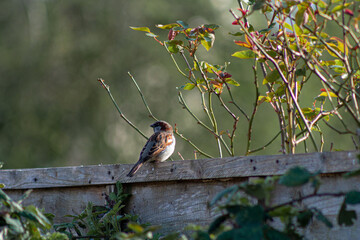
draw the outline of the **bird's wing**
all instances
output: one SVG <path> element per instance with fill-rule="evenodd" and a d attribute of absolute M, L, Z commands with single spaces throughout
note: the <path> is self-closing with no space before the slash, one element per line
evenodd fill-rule
<path fill-rule="evenodd" d="M 155 133 L 151 136 L 146 144 L 142 150 L 140 155 L 140 159 L 142 159 L 142 161 L 146 161 L 150 159 L 155 158 L 163 151 L 165 150 L 165 148 L 173 143 L 173 140 L 172 133 L 166 132 L 161 132 L 161 131 Z"/>

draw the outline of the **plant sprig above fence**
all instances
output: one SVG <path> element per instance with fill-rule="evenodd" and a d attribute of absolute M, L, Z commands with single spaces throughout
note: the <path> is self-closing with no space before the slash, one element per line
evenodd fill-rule
<path fill-rule="evenodd" d="M 284 3 L 280 1 L 250 1 L 246 10 L 242 5 L 237 15 L 234 10 L 229 10 L 235 20 L 232 24 L 240 27 L 240 31 L 235 36 L 242 36 L 243 40 L 236 40 L 235 44 L 247 50 L 236 51 L 233 56 L 242 59 L 253 59 L 262 65 L 264 76 L 263 84 L 267 86 L 268 92 L 258 97 L 259 104 L 266 103 L 271 104 L 278 116 L 280 129 L 282 133 L 282 145 L 286 146 L 285 152 L 294 154 L 298 144 L 310 138 L 315 151 L 322 150 L 324 137 L 320 127 L 321 119 L 327 121 L 335 116 L 342 123 L 344 130 L 336 130 L 350 134 L 356 133 L 350 130 L 350 122 L 345 122 L 343 114 L 350 114 L 356 125 L 360 126 L 360 114 L 358 104 L 359 95 L 356 90 L 360 81 L 359 60 L 359 36 L 358 17 L 354 16 L 354 12 L 358 13 L 358 5 L 344 1 L 332 1 L 328 3 L 320 1 L 305 1 Z M 304 85 L 308 83 L 310 76 L 316 76 L 323 87 L 315 98 L 313 106 L 300 107 L 300 98 L 302 94 Z M 263 14 L 264 18 L 268 25 L 266 29 L 256 30 L 246 18 L 256 10 L 260 10 Z M 341 37 L 337 37 L 326 32 L 326 24 L 331 21 L 337 23 L 339 32 L 343 33 Z M 320 133 L 320 148 L 313 135 L 316 131 Z M 339 113 L 342 108 L 347 109 L 346 113 Z M 305 142 L 305 151 L 307 151 L 307 146 Z M 273 30 L 278 27 L 277 33 Z"/>

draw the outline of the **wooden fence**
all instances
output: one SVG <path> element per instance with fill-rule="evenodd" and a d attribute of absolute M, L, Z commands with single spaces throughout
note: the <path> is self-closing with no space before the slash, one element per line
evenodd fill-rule
<path fill-rule="evenodd" d="M 67 214 L 78 214 L 84 209 L 88 201 L 98 204 L 104 204 L 105 200 L 102 194 L 111 192 L 116 181 L 122 182 L 126 190 L 133 193 L 125 211 L 139 215 L 140 221 L 163 226 L 162 231 L 167 232 L 178 230 L 191 223 L 200 224 L 208 224 L 217 214 L 215 210 L 209 208 L 207 203 L 219 192 L 229 186 L 246 181 L 250 178 L 283 174 L 289 168 L 300 165 L 313 172 L 318 171 L 323 172 L 322 185 L 319 192 L 334 192 L 354 190 L 360 190 L 360 176 L 345 180 L 341 177 L 341 173 L 350 171 L 360 167 L 357 158 L 358 152 L 334 152 L 330 153 L 319 153 L 288 155 L 233 157 L 218 159 L 187 160 L 144 165 L 133 178 L 125 177 L 132 165 L 105 165 L 28 169 L 0 170 L 0 183 L 6 183 L 5 192 L 15 199 L 19 197 L 28 189 L 34 189 L 31 195 L 24 204 L 33 204 L 55 214 L 55 222 L 70 221 L 63 216 Z M 306 234 L 311 238 L 326 239 L 360 239 L 360 220 L 357 220 L 353 227 L 340 227 L 336 224 L 330 230 L 321 223 L 315 221 L 308 230 Z M 321 209 L 335 224 L 342 198 L 314 198 L 305 200 L 304 204 Z M 272 198 L 273 203 L 281 203 L 310 192 L 310 187 L 296 188 L 286 188 L 278 185 Z M 360 208 L 356 207 L 356 211 L 360 216 Z"/>

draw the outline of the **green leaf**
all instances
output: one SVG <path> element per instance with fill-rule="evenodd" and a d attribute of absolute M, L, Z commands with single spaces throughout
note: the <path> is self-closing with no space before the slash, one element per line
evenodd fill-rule
<path fill-rule="evenodd" d="M 204 27 L 207 28 L 214 30 L 218 29 L 219 27 L 219 25 L 215 24 L 205 24 Z"/>
<path fill-rule="evenodd" d="M 299 226 L 303 228 L 307 227 L 311 220 L 313 216 L 313 212 L 310 210 L 306 210 L 304 211 L 303 211 L 298 214 L 296 218 L 298 223 L 299 223 Z"/>
<path fill-rule="evenodd" d="M 240 84 L 238 82 L 231 78 L 226 78 L 225 81 L 226 83 L 236 86 L 240 86 Z"/>
<path fill-rule="evenodd" d="M 145 34 L 146 36 L 153 37 L 157 37 L 159 36 L 151 32 L 149 32 Z"/>
<path fill-rule="evenodd" d="M 263 85 L 267 84 L 268 83 L 272 83 L 276 81 L 276 80 L 280 78 L 280 76 L 279 72 L 275 69 L 273 71 L 267 74 L 263 81 Z"/>
<path fill-rule="evenodd" d="M 210 207 L 217 203 L 220 199 L 224 197 L 225 195 L 230 194 L 233 192 L 239 191 L 237 190 L 239 189 L 238 185 L 235 185 L 225 189 L 216 195 L 212 200 L 209 205 L 210 205 Z"/>
<path fill-rule="evenodd" d="M 302 4 L 298 4 L 298 10 L 295 16 L 295 21 L 298 26 L 301 26 L 303 22 L 304 18 L 304 14 L 307 9 L 309 6 L 309 4 L 305 2 L 300 3 Z"/>
<path fill-rule="evenodd" d="M 189 28 L 189 25 L 186 23 L 180 20 L 177 20 L 179 21 L 175 21 L 185 29 Z"/>
<path fill-rule="evenodd" d="M 165 25 L 160 24 L 154 25 L 158 28 L 163 29 L 172 29 L 173 27 L 177 27 L 180 25 L 177 23 L 173 23 L 169 24 L 165 24 Z"/>
<path fill-rule="evenodd" d="M 340 4 L 342 5 L 338 5 L 334 7 L 331 11 L 331 13 L 335 13 L 336 12 L 344 9 L 345 8 L 346 8 L 352 4 L 350 3 L 345 3 L 344 5 Z"/>
<path fill-rule="evenodd" d="M 191 83 L 187 83 L 181 87 L 182 89 L 187 90 L 192 90 L 195 86 L 195 84 Z"/>
<path fill-rule="evenodd" d="M 12 218 L 8 215 L 6 215 L 2 217 L 5 221 L 9 230 L 15 234 L 20 234 L 24 232 L 25 231 L 21 224 L 20 220 Z"/>
<path fill-rule="evenodd" d="M 242 207 L 239 212 L 237 212 L 235 219 L 236 223 L 240 226 L 245 227 L 252 227 L 261 226 L 264 222 L 265 216 L 265 212 L 263 208 L 259 205 L 255 205 L 255 206 Z"/>
<path fill-rule="evenodd" d="M 355 220 L 357 219 L 357 215 L 355 211 L 353 210 L 349 210 L 351 211 L 346 210 L 346 205 L 345 201 L 344 201 L 341 207 L 340 211 L 338 215 L 338 223 L 340 226 L 343 225 L 347 226 L 351 226 L 353 225 Z"/>
<path fill-rule="evenodd" d="M 233 33 L 229 32 L 228 34 L 234 36 L 240 36 L 244 35 L 244 32 L 237 32 Z"/>
<path fill-rule="evenodd" d="M 296 24 L 293 24 L 294 26 L 295 31 L 298 36 L 302 35 L 303 34 L 303 30 Z"/>
<path fill-rule="evenodd" d="M 297 212 L 296 208 L 293 207 L 289 205 L 285 205 L 285 206 L 278 207 L 271 211 L 269 214 L 271 217 L 280 217 L 291 216 L 295 216 Z"/>
<path fill-rule="evenodd" d="M 206 34 L 202 35 L 203 39 L 201 40 L 201 44 L 204 46 L 207 51 L 209 51 L 209 49 L 213 46 L 215 39 L 215 35 L 212 33 L 204 33 Z"/>
<path fill-rule="evenodd" d="M 136 223 L 129 223 L 127 226 L 127 227 L 136 233 L 140 233 L 144 232 L 144 228 L 140 225 Z"/>
<path fill-rule="evenodd" d="M 245 51 L 240 51 L 236 52 L 231 56 L 239 58 L 244 59 L 248 59 L 255 58 L 256 56 L 256 54 L 251 50 L 243 50 Z"/>
<path fill-rule="evenodd" d="M 322 212 L 316 209 L 315 212 L 316 219 L 324 223 L 328 228 L 332 228 L 333 226 L 333 225 L 327 217 L 322 214 Z"/>
<path fill-rule="evenodd" d="M 131 27 L 130 25 L 130 28 L 134 30 L 139 31 L 149 32 L 150 34 L 150 29 L 147 27 Z"/>
<path fill-rule="evenodd" d="M 357 204 L 359 204 L 360 202 L 360 192 L 358 191 L 351 191 L 347 193 L 345 197 L 345 203 L 348 204 L 352 205 Z"/>
<path fill-rule="evenodd" d="M 286 186 L 291 187 L 300 186 L 306 184 L 310 179 L 310 178 L 314 176 L 306 169 L 302 167 L 299 166 L 292 168 L 289 170 L 280 178 L 279 183 Z"/>
<path fill-rule="evenodd" d="M 228 215 L 222 215 L 218 217 L 210 224 L 210 225 L 208 229 L 208 233 L 210 234 L 215 232 L 221 225 L 222 223 L 226 221 L 229 217 Z"/>
<path fill-rule="evenodd" d="M 360 176 L 360 167 L 359 169 L 346 173 L 342 176 L 345 178 L 349 178 L 357 176 Z"/>
<path fill-rule="evenodd" d="M 291 238 L 284 233 L 277 230 L 267 225 L 265 226 L 264 227 L 264 235 L 267 237 L 264 239 L 271 240 L 291 240 Z"/>
<path fill-rule="evenodd" d="M 289 23 L 285 22 L 284 23 L 284 27 L 292 31 L 293 31 L 293 29 L 291 25 Z"/>
<path fill-rule="evenodd" d="M 208 233 L 200 230 L 201 231 L 197 231 L 195 235 L 196 235 L 195 239 L 198 240 L 211 240 L 211 239 Z"/>

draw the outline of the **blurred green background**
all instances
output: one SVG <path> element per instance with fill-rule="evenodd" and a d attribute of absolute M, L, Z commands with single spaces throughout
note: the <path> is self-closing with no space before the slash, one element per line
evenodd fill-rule
<path fill-rule="evenodd" d="M 238 27 L 230 25 L 233 19 L 227 9 L 237 8 L 237 2 L 229 0 L 215 1 L 194 1 L 190 0 L 180 1 L 143 0 L 131 1 L 109 1 L 80 0 L 66 1 L 44 0 L 0 1 L 0 161 L 5 163 L 4 168 L 19 168 L 118 163 L 131 163 L 136 162 L 145 140 L 120 118 L 108 96 L 97 81 L 97 77 L 102 77 L 110 88 L 121 109 L 130 120 L 150 137 L 152 130 L 149 126 L 153 121 L 149 117 L 136 89 L 127 74 L 130 70 L 142 89 L 155 116 L 177 126 L 182 133 L 200 147 L 213 155 L 217 155 L 214 139 L 210 133 L 199 127 L 196 123 L 178 103 L 177 88 L 185 84 L 185 79 L 178 73 L 167 52 L 151 38 L 147 37 L 141 32 L 131 30 L 128 26 L 150 26 L 162 39 L 166 39 L 166 32 L 154 27 L 158 23 L 164 24 L 182 20 L 193 27 L 208 23 L 215 23 L 221 26 L 216 32 L 215 47 L 208 52 L 203 49 L 199 50 L 198 57 L 213 64 L 231 63 L 229 71 L 242 86 L 233 89 L 236 100 L 250 115 L 254 100 L 253 76 L 251 60 L 245 61 L 231 57 L 232 53 L 241 49 L 233 43 L 234 38 L 228 32 L 236 32 Z M 260 147 L 269 141 L 277 132 L 277 119 L 270 106 L 264 104 L 260 106 L 254 127 L 253 148 Z M 328 150 L 333 138 L 339 139 L 333 148 L 348 150 L 353 148 L 350 136 L 338 136 L 329 132 L 324 150 Z M 245 150 L 247 123 L 242 117 L 237 133 L 236 154 L 243 155 Z M 178 152 L 186 159 L 194 159 L 193 149 L 178 137 L 176 152 L 172 157 L 176 160 L 180 159 Z M 204 119 L 197 92 L 183 92 L 186 99 L 192 110 Z M 218 118 L 220 130 L 232 129 L 232 120 L 216 101 L 215 106 L 219 113 Z M 317 83 L 309 84 L 308 94 L 303 103 L 307 106 L 311 104 L 318 93 Z M 272 145 L 258 154 L 279 154 L 279 140 Z M 256 26 L 264 25 L 255 15 L 250 21 Z"/>

